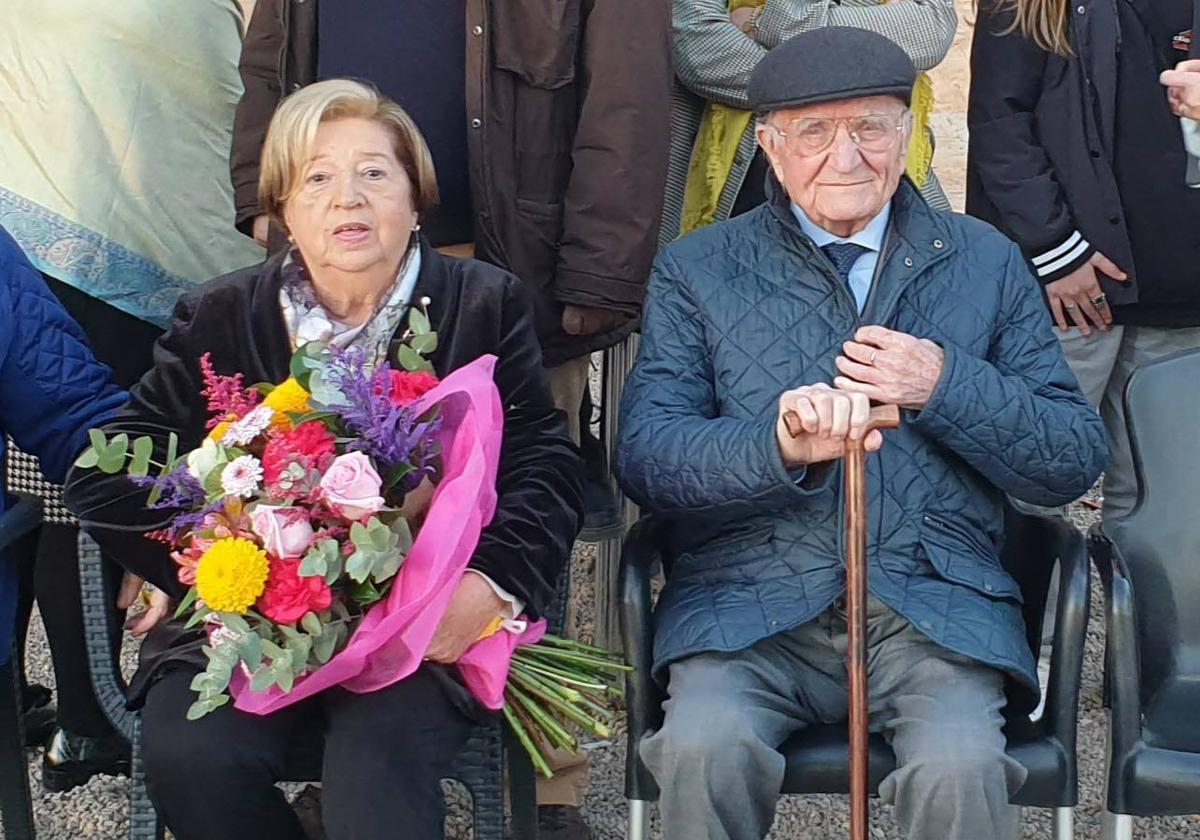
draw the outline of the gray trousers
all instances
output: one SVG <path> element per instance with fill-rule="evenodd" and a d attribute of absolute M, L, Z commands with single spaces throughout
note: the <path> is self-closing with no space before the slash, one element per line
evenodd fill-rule
<path fill-rule="evenodd" d="M 836 607 L 794 630 L 772 636 L 741 652 L 697 655 L 670 665 L 664 727 L 641 743 L 641 756 L 661 787 L 660 808 L 665 840 L 760 840 L 770 831 L 786 765 L 777 748 L 793 733 L 809 724 L 834 724 L 847 720 L 846 614 Z M 868 606 L 868 652 L 871 725 L 890 741 L 899 767 L 880 784 L 880 797 L 895 807 L 895 816 L 910 840 L 1009 840 L 1018 836 L 1021 811 L 1008 800 L 1024 781 L 1025 769 L 1006 755 L 1001 710 L 1005 702 L 1002 673 L 941 648 L 873 597 Z"/>
<path fill-rule="evenodd" d="M 1068 362 L 1088 399 L 1099 411 L 1105 423 L 1111 455 L 1109 468 L 1105 472 L 1103 514 L 1104 519 L 1116 518 L 1129 513 L 1136 502 L 1137 490 L 1130 442 L 1126 431 L 1123 392 L 1130 376 L 1136 367 L 1180 350 L 1200 348 L 1200 327 L 1172 328 L 1129 326 L 1115 326 L 1107 332 L 1095 331 L 1085 338 L 1074 328 L 1066 332 L 1057 331 Z M 1195 387 L 1180 383 L 1181 387 Z"/>

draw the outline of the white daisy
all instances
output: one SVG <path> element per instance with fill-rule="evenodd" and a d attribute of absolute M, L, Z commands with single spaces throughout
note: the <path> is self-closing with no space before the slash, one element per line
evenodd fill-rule
<path fill-rule="evenodd" d="M 269 427 L 275 411 L 267 405 L 260 405 L 250 411 L 242 418 L 230 425 L 220 441 L 223 446 L 244 446 L 249 444 Z"/>
<path fill-rule="evenodd" d="M 244 455 L 233 460 L 224 468 L 221 474 L 221 483 L 225 494 L 246 498 L 251 497 L 259 487 L 263 474 L 262 466 L 258 459 L 250 455 Z"/>

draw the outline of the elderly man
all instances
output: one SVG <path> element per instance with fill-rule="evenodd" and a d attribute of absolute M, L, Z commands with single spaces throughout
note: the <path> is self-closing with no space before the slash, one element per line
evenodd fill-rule
<path fill-rule="evenodd" d="M 843 721 L 847 714 L 846 635 L 838 460 L 847 438 L 860 438 L 871 400 L 903 406 L 902 428 L 866 437 L 870 490 L 868 639 L 873 725 L 890 740 L 900 765 L 879 789 L 911 839 L 941 840 L 1013 837 L 1020 813 L 1008 800 L 1023 782 L 1023 768 L 1006 756 L 1001 713 L 1007 680 L 1036 695 L 1035 663 L 1023 635 L 1019 588 L 998 563 L 1004 494 L 1042 505 L 1066 504 L 1089 488 L 1106 459 L 1103 429 L 1065 363 L 1038 289 L 1018 249 L 988 225 L 931 209 L 902 175 L 910 124 L 907 108 L 915 68 L 902 50 L 881 36 L 855 29 L 825 28 L 795 37 L 771 52 L 756 69 L 750 88 L 761 143 L 781 189 L 761 208 L 683 238 L 661 252 L 650 284 L 641 354 L 625 390 L 618 470 L 628 494 L 644 507 L 679 519 L 677 556 L 658 608 L 654 666 L 669 690 L 664 727 L 642 744 L 642 756 L 660 784 L 665 837 L 761 839 L 770 828 L 786 764 L 776 748 L 800 727 Z M 793 440 L 781 419 L 786 410 L 798 413 L 805 431 Z"/>

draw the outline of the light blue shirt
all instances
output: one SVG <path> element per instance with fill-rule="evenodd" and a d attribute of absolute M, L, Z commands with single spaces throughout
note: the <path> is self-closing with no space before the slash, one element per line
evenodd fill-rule
<path fill-rule="evenodd" d="M 890 218 L 890 201 L 862 230 L 847 238 L 838 237 L 813 223 L 798 205 L 791 203 L 791 209 L 803 231 L 819 248 L 829 244 L 847 242 L 856 244 L 870 250 L 858 257 L 848 274 L 848 285 L 861 315 L 869 294 Z"/>

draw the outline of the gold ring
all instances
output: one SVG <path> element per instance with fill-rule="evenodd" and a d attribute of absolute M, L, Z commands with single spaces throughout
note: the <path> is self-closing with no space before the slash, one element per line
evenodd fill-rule
<path fill-rule="evenodd" d="M 868 363 L 872 365 L 874 364 L 877 353 L 877 350 L 872 349 Z"/>

